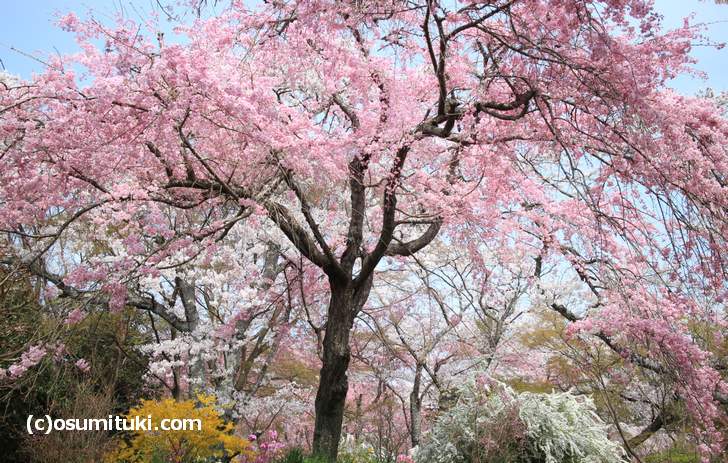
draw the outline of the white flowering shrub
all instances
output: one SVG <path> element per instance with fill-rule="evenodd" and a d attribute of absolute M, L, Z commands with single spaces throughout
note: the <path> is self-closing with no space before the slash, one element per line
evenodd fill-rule
<path fill-rule="evenodd" d="M 517 399 L 519 406 L 519 418 L 525 424 L 527 439 L 543 458 L 544 463 L 615 463 L 625 461 L 622 446 L 609 439 L 607 426 L 596 413 L 593 401 L 587 396 L 576 396 L 568 392 L 564 393 L 537 394 L 525 392 L 519 395 Z"/>
<path fill-rule="evenodd" d="M 457 402 L 439 417 L 414 457 L 418 463 L 625 463 L 625 455 L 621 446 L 608 438 L 607 425 L 596 415 L 593 401 L 587 397 L 578 397 L 570 393 L 553 393 L 549 394 L 517 393 L 507 386 L 500 386 L 491 389 L 478 386 L 473 380 L 461 388 Z"/>

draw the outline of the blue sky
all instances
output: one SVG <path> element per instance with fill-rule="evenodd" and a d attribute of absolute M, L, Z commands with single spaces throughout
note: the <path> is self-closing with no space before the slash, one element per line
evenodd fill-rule
<path fill-rule="evenodd" d="M 0 22 L 0 69 L 4 68 L 9 72 L 27 78 L 34 72 L 41 71 L 44 65 L 28 56 L 43 56 L 49 53 L 68 53 L 76 50 L 76 45 L 71 35 L 61 31 L 53 25 L 54 13 L 72 11 L 80 13 L 93 9 L 97 16 L 111 16 L 123 8 L 125 15 L 134 18 L 156 9 L 156 0 L 30 0 L 24 1 L 4 0 Z M 715 42 L 728 42 L 728 5 L 718 5 L 712 0 L 656 0 L 656 8 L 664 17 L 664 25 L 669 28 L 679 26 L 687 15 L 695 13 L 695 21 L 708 24 L 707 35 Z M 695 46 L 692 53 L 698 61 L 697 68 L 709 74 L 707 81 L 685 75 L 672 82 L 672 86 L 683 94 L 693 94 L 701 89 L 709 86 L 717 91 L 728 90 L 728 47 L 718 50 L 714 47 Z"/>

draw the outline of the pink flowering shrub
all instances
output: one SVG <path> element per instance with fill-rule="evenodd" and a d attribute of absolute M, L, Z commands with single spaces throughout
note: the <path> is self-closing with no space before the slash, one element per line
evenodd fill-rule
<path fill-rule="evenodd" d="M 278 432 L 274 430 L 270 430 L 259 437 L 254 434 L 249 435 L 248 439 L 253 445 L 254 452 L 253 456 L 243 456 L 242 463 L 272 463 L 283 455 L 286 444 L 279 440 Z"/>

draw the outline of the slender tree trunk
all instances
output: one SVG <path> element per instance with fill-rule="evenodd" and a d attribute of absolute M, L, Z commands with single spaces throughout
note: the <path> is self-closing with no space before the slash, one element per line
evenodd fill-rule
<path fill-rule="evenodd" d="M 420 442 L 421 432 L 421 408 L 422 400 L 420 394 L 421 379 L 423 367 L 419 362 L 416 366 L 416 368 L 413 387 L 410 396 L 410 408 L 411 430 L 411 443 L 413 448 L 418 446 Z"/>
<path fill-rule="evenodd" d="M 182 400 L 182 393 L 180 385 L 180 367 L 175 365 L 172 369 L 173 379 L 173 383 L 171 391 L 173 398 L 177 401 Z M 170 339 L 174 341 L 177 337 L 177 330 L 173 327 L 171 327 L 170 335 Z M 177 358 L 175 357 L 172 359 L 177 360 Z"/>
<path fill-rule="evenodd" d="M 362 421 L 363 413 L 362 407 L 363 401 L 363 394 L 359 394 L 356 399 L 356 406 L 355 425 L 354 438 L 357 443 L 360 439 L 363 428 L 363 419 Z"/>

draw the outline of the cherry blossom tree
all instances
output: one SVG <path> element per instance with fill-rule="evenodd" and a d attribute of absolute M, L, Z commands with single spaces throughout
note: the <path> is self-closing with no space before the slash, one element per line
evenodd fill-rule
<path fill-rule="evenodd" d="M 593 336 L 635 366 L 676 380 L 678 394 L 687 404 L 705 455 L 722 451 L 716 424 L 725 416 L 720 404 L 728 392 L 705 348 L 689 329 L 696 323 L 720 324 L 726 292 L 728 127 L 711 100 L 678 96 L 666 88 L 665 81 L 688 69 L 690 44 L 699 34 L 690 24 L 665 34 L 649 0 L 356 1 L 300 0 L 249 5 L 235 0 L 218 13 L 177 25 L 178 40 L 161 35 L 154 21 L 139 23 L 120 17 L 114 26 L 69 14 L 60 20 L 61 27 L 76 34 L 82 52 L 63 58 L 49 58 L 49 69 L 26 82 L 3 83 L 0 95 L 0 225 L 16 247 L 7 264 L 31 270 L 71 297 L 86 297 L 113 310 L 128 305 L 158 315 L 179 330 L 192 329 L 206 291 L 239 292 L 253 308 L 282 294 L 301 303 L 300 296 L 268 290 L 286 278 L 285 262 L 294 262 L 302 276 L 314 272 L 324 279 L 315 300 L 327 299 L 324 317 L 311 325 L 321 340 L 321 369 L 315 403 L 314 451 L 332 460 L 336 458 L 348 388 L 351 333 L 381 271 L 426 252 L 434 239 L 459 249 L 477 263 L 484 243 L 507 258 L 525 263 L 532 296 L 567 319 L 573 336 Z M 268 262 L 276 271 L 267 275 L 262 258 L 268 242 L 280 249 Z M 61 252 L 65 238 L 84 235 L 72 256 Z M 194 269 L 206 264 L 217 277 L 200 285 Z M 575 277 L 571 291 L 553 291 L 564 273 Z M 286 306 L 273 304 L 276 321 L 285 319 Z"/>

